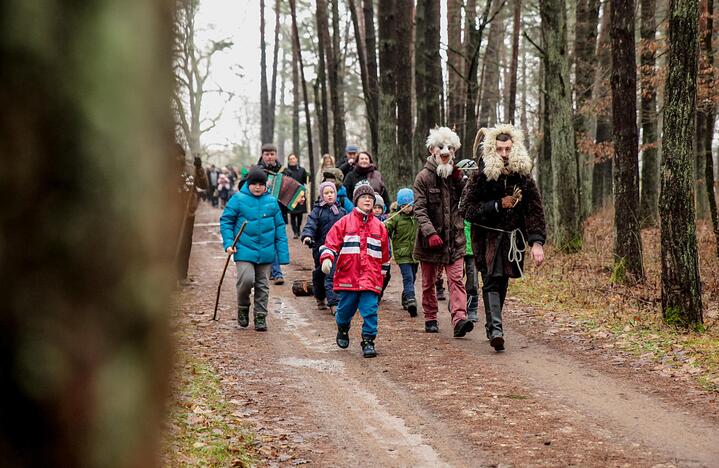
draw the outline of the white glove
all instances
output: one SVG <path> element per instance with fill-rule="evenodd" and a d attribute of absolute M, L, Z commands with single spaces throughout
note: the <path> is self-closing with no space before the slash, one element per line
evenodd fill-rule
<path fill-rule="evenodd" d="M 326 275 L 330 273 L 332 266 L 332 260 L 330 259 L 325 259 L 322 263 L 321 268 L 322 272 Z"/>

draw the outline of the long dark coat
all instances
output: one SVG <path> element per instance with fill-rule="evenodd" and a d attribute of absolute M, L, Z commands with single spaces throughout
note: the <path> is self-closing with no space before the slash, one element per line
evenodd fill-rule
<path fill-rule="evenodd" d="M 437 165 L 433 157 L 429 157 L 424 167 L 417 175 L 414 183 L 415 203 L 414 211 L 419 225 L 414 250 L 414 256 L 418 261 L 442 264 L 450 264 L 465 255 L 466 243 L 464 231 L 464 221 L 458 210 L 458 205 L 465 182 L 450 175 L 447 179 L 439 177 L 436 173 Z M 445 243 L 441 248 L 429 249 L 428 239 L 436 232 Z"/>
<path fill-rule="evenodd" d="M 510 248 L 510 234 L 487 229 L 486 227 L 500 229 L 508 232 L 519 228 L 529 246 L 537 242 L 544 244 L 546 237 L 546 227 L 542 200 L 535 181 L 531 177 L 513 173 L 502 175 L 495 181 L 488 180 L 480 165 L 480 170 L 470 178 L 464 190 L 460 210 L 465 219 L 472 223 L 471 230 L 471 240 L 477 269 L 483 273 L 492 276 L 505 276 L 516 278 L 521 275 L 516 262 L 509 262 L 508 255 Z M 522 199 L 516 207 L 508 209 L 501 208 L 501 198 L 507 195 L 512 195 L 516 185 L 522 190 Z M 517 245 L 521 249 L 525 247 L 518 235 Z"/>

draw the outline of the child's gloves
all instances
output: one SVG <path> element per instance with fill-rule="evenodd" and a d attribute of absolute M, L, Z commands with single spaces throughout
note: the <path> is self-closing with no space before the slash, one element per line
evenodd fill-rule
<path fill-rule="evenodd" d="M 330 273 L 332 266 L 332 260 L 328 258 L 323 261 L 321 267 L 322 272 L 326 275 Z"/>
<path fill-rule="evenodd" d="M 439 248 L 443 246 L 443 242 L 439 235 L 438 234 L 434 234 L 429 237 L 428 242 L 430 248 L 433 249 Z"/>
<path fill-rule="evenodd" d="M 312 248 L 314 243 L 311 237 L 306 237 L 302 239 L 302 241 L 307 247 Z"/>

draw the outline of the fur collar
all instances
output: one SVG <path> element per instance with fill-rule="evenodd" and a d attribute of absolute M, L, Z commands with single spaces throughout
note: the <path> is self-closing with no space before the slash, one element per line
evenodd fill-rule
<path fill-rule="evenodd" d="M 482 158 L 484 162 L 484 167 L 483 171 L 488 180 L 497 180 L 501 174 L 504 167 L 503 159 L 496 152 L 496 138 L 499 134 L 506 133 L 510 135 L 513 143 L 509 158 L 508 167 L 509 171 L 515 173 L 525 176 L 529 176 L 532 169 L 532 162 L 524 145 L 524 138 L 521 130 L 516 128 L 510 124 L 498 124 L 495 127 L 484 129 L 484 137 L 482 153 Z"/>

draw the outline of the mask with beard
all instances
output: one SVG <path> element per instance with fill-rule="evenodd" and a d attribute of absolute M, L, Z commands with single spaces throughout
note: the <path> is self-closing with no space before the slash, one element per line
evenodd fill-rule
<path fill-rule="evenodd" d="M 438 176 L 445 179 L 451 175 L 454 168 L 453 159 L 453 154 L 450 153 L 450 157 L 447 163 L 443 163 L 441 155 L 435 155 L 435 162 L 437 163 L 437 167 L 436 172 Z"/>
<path fill-rule="evenodd" d="M 442 178 L 448 178 L 452 173 L 454 169 L 454 163 L 453 163 L 455 151 L 460 148 L 461 144 L 457 135 L 454 131 L 447 127 L 436 127 L 431 130 L 426 142 L 427 147 L 434 158 L 437 165 L 436 174 Z"/>

